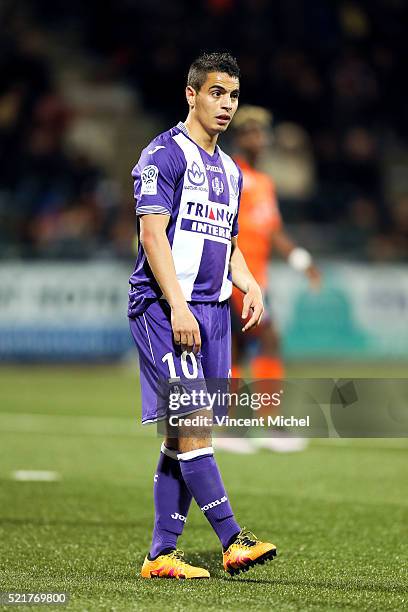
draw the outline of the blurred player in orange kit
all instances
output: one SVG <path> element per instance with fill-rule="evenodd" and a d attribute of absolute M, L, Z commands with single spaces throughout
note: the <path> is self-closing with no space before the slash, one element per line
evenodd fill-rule
<path fill-rule="evenodd" d="M 248 266 L 264 293 L 265 311 L 262 320 L 259 325 L 248 332 L 242 333 L 242 293 L 234 288 L 231 300 L 232 334 L 232 378 L 241 378 L 248 363 L 250 345 L 256 345 L 256 352 L 249 362 L 251 376 L 255 379 L 282 379 L 285 374 L 279 346 L 279 335 L 272 320 L 267 300 L 268 266 L 272 249 L 276 249 L 288 262 L 293 268 L 307 275 L 312 289 L 318 289 L 320 284 L 320 274 L 314 263 L 309 252 L 295 244 L 285 231 L 278 205 L 274 182 L 269 175 L 257 169 L 257 165 L 268 144 L 270 127 L 272 116 L 266 109 L 255 106 L 244 105 L 237 111 L 233 123 L 235 137 L 234 142 L 237 154 L 234 159 L 243 172 L 243 188 L 241 199 L 239 217 L 239 241 L 240 247 L 245 256 Z M 239 452 L 253 452 L 255 445 L 286 452 L 304 449 L 306 441 L 295 438 L 274 438 L 250 439 L 218 438 L 217 443 L 218 448 Z"/>

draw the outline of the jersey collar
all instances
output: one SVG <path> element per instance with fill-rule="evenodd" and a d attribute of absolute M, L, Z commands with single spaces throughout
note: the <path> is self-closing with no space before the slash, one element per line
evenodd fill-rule
<path fill-rule="evenodd" d="M 189 137 L 189 135 L 187 129 L 185 125 L 182 121 L 179 121 L 176 127 L 186 136 Z"/>
<path fill-rule="evenodd" d="M 178 129 L 192 142 L 197 146 L 199 150 L 203 151 L 208 158 L 213 159 L 214 159 L 219 156 L 219 152 L 220 150 L 218 144 L 216 146 L 213 155 L 211 155 L 206 151 L 191 138 L 185 125 L 182 121 L 179 121 L 176 127 Z"/>

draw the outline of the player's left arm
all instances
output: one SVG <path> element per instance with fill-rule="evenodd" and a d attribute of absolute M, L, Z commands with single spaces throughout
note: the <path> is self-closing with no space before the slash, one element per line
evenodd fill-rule
<path fill-rule="evenodd" d="M 241 290 L 244 294 L 242 315 L 242 319 L 247 319 L 249 315 L 250 317 L 242 329 L 243 333 L 255 326 L 259 325 L 264 311 L 262 292 L 258 284 L 248 268 L 241 250 L 238 246 L 237 235 L 231 238 L 232 245 L 232 249 L 230 261 L 230 268 L 232 281 L 235 286 Z"/>
<path fill-rule="evenodd" d="M 316 290 L 319 289 L 321 282 L 321 275 L 319 270 L 314 263 L 311 255 L 307 250 L 302 248 L 295 244 L 293 240 L 289 236 L 284 229 L 280 228 L 275 230 L 272 235 L 272 244 L 281 255 L 296 270 L 305 273 L 309 280 L 311 288 Z"/>

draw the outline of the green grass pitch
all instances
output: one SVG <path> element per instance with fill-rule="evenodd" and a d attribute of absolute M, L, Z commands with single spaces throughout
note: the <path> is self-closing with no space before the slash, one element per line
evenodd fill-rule
<path fill-rule="evenodd" d="M 237 519 L 261 538 L 270 538 L 278 547 L 278 559 L 232 579 L 223 573 L 220 546 L 204 516 L 193 506 L 180 546 L 190 561 L 208 567 L 213 578 L 209 581 L 141 580 L 138 574 L 150 541 L 153 514 L 152 481 L 160 444 L 154 429 L 139 426 L 139 397 L 135 368 L 123 367 L 2 367 L 0 375 L 0 591 L 29 592 L 70 592 L 69 610 L 167 610 L 171 611 L 228 610 L 399 610 L 408 608 L 408 543 L 408 444 L 403 440 L 314 441 L 304 453 L 282 456 L 262 451 L 249 457 L 218 453 L 218 459 Z M 372 367 L 315 368 L 298 365 L 288 369 L 292 376 L 373 375 Z M 16 470 L 53 470 L 61 476 L 56 482 L 19 482 L 11 476 Z M 378 376 L 405 376 L 406 367 L 378 368 Z"/>

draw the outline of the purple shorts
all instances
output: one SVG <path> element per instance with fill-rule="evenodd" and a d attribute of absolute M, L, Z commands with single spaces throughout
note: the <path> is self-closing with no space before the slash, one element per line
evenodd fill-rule
<path fill-rule="evenodd" d="M 147 424 L 166 417 L 166 413 L 161 414 L 157 399 L 160 382 L 179 377 L 184 380 L 222 379 L 226 380 L 230 377 L 231 363 L 231 325 L 229 301 L 208 303 L 202 302 L 189 303 L 189 307 L 199 324 L 202 344 L 199 355 L 182 353 L 181 348 L 173 342 L 170 307 L 165 300 L 152 300 L 144 312 L 129 319 L 131 332 L 139 353 L 142 406 L 142 423 Z"/>

